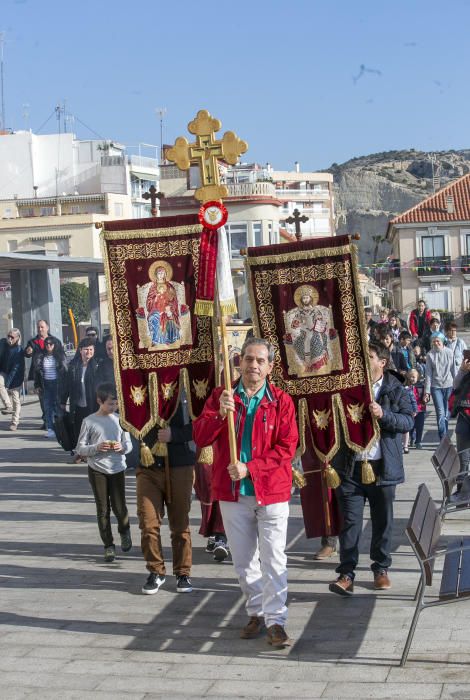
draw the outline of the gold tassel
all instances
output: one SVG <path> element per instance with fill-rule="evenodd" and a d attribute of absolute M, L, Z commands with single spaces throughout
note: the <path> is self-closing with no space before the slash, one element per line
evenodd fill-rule
<path fill-rule="evenodd" d="M 234 315 L 238 314 L 237 306 L 235 300 L 231 299 L 233 300 L 220 301 L 220 305 L 221 315 L 224 316 Z"/>
<path fill-rule="evenodd" d="M 146 443 L 142 441 L 140 447 L 140 459 L 141 465 L 145 467 L 151 467 L 154 463 L 154 459 L 151 451 L 149 447 Z"/>
<path fill-rule="evenodd" d="M 336 470 L 329 464 L 325 468 L 324 473 L 327 487 L 331 489 L 335 489 L 341 484 L 341 480 Z"/>
<path fill-rule="evenodd" d="M 153 454 L 158 457 L 167 457 L 168 455 L 168 450 L 167 443 L 157 442 L 156 442 L 152 450 Z"/>
<path fill-rule="evenodd" d="M 361 475 L 362 483 L 368 485 L 366 484 L 371 484 L 376 481 L 376 477 L 371 464 L 365 459 L 362 463 L 362 470 Z"/>
<path fill-rule="evenodd" d="M 292 481 L 294 486 L 298 488 L 302 488 L 306 486 L 307 482 L 305 477 L 301 471 L 293 467 L 292 470 Z"/>
<path fill-rule="evenodd" d="M 214 301 L 197 299 L 195 303 L 194 313 L 199 316 L 214 316 Z"/>
<path fill-rule="evenodd" d="M 201 449 L 200 454 L 199 452 L 198 462 L 202 464 L 213 464 L 213 449 L 211 445 L 210 445 Z"/>

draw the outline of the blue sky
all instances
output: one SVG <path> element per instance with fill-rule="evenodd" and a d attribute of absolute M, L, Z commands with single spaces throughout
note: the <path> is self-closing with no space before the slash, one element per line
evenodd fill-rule
<path fill-rule="evenodd" d="M 294 161 L 299 161 L 303 170 L 315 170 L 352 157 L 385 150 L 407 148 L 434 150 L 469 148 L 470 0 L 355 0 L 284 0 L 152 1 L 132 3 L 126 0 L 61 0 L 2 0 L 0 31 L 5 32 L 4 58 L 6 126 L 37 131 L 61 100 L 66 100 L 67 109 L 83 123 L 75 121 L 74 130 L 81 139 L 94 136 L 82 124 L 86 124 L 100 135 L 135 147 L 140 142 L 160 144 L 160 133 L 156 107 L 165 107 L 164 142 L 171 143 L 179 135 L 187 135 L 186 126 L 199 108 L 206 108 L 223 122 L 222 130 L 233 130 L 250 143 L 246 161 L 270 162 L 276 169 L 292 169 Z M 57 123 L 53 116 L 41 133 L 55 132 Z"/>

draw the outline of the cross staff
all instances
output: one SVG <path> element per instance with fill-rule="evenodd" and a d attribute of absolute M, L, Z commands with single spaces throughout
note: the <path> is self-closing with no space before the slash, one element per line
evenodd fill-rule
<path fill-rule="evenodd" d="M 157 216 L 156 200 L 161 200 L 165 195 L 161 192 L 157 192 L 155 186 L 151 185 L 148 192 L 143 193 L 142 198 L 146 200 L 150 199 L 151 203 L 151 212 L 152 216 Z"/>
<path fill-rule="evenodd" d="M 290 224 L 295 224 L 295 236 L 298 242 L 302 239 L 301 227 L 301 223 L 307 222 L 310 218 L 305 215 L 301 215 L 298 209 L 295 208 L 292 216 L 288 217 L 285 221 Z"/>
<path fill-rule="evenodd" d="M 188 124 L 189 132 L 196 135 L 196 142 L 190 144 L 185 137 L 178 137 L 173 147 L 166 152 L 167 160 L 173 162 L 182 170 L 189 170 L 191 163 L 196 163 L 199 167 L 201 178 L 201 187 L 196 190 L 194 197 L 202 202 L 217 201 L 228 195 L 228 190 L 226 186 L 220 184 L 218 158 L 234 166 L 238 162 L 239 156 L 247 151 L 248 144 L 231 131 L 225 132 L 222 139 L 215 139 L 215 133 L 221 129 L 221 122 L 217 119 L 213 118 L 207 110 L 199 110 L 195 119 Z M 220 323 L 225 390 L 232 391 L 226 327 L 226 322 L 219 296 Z M 228 433 L 231 463 L 236 463 L 238 459 L 238 452 L 233 413 L 229 412 L 227 416 Z"/>

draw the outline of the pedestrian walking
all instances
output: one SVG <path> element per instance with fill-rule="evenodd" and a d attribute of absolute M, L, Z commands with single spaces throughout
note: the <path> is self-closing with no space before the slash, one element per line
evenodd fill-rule
<path fill-rule="evenodd" d="M 267 341 L 253 337 L 246 340 L 241 351 L 240 376 L 230 391 L 217 387 L 210 395 L 201 414 L 194 423 L 194 440 L 199 448 L 212 445 L 214 454 L 212 477 L 212 495 L 219 503 L 236 573 L 245 598 L 249 621 L 239 635 L 246 640 L 259 635 L 266 623 L 269 644 L 281 648 L 291 643 L 285 629 L 287 617 L 287 560 L 285 552 L 292 478 L 292 463 L 298 440 L 294 406 L 291 397 L 270 383 L 267 378 L 273 367 L 274 349 Z M 234 462 L 230 459 L 227 419 L 228 412 L 233 412 L 240 458 Z"/>
<path fill-rule="evenodd" d="M 55 338 L 51 336 L 47 336 L 44 342 L 44 350 L 40 351 L 35 354 L 34 383 L 35 389 L 43 398 L 46 428 L 45 438 L 55 439 L 54 423 L 55 419 L 59 412 L 59 393 L 60 389 L 65 383 L 67 372 L 65 357 L 62 347 L 57 347 Z"/>
<path fill-rule="evenodd" d="M 154 463 L 148 467 L 139 466 L 136 471 L 137 511 L 141 533 L 141 547 L 149 574 L 141 592 L 147 595 L 155 594 L 165 582 L 166 572 L 160 533 L 165 507 L 167 512 L 171 537 L 173 572 L 176 578 L 176 592 L 189 594 L 192 590 L 191 574 L 192 560 L 192 546 L 189 520 L 194 474 L 195 452 L 192 440 L 192 429 L 186 396 L 181 395 L 177 409 L 168 427 L 152 429 L 145 438 L 150 448 L 157 442 L 167 447 L 168 455 L 154 456 Z"/>
<path fill-rule="evenodd" d="M 417 308 L 411 311 L 408 323 L 409 330 L 412 336 L 413 340 L 421 340 L 425 334 L 426 330 L 429 330 L 431 318 L 431 314 L 424 300 L 420 299 L 417 304 Z"/>
<path fill-rule="evenodd" d="M 446 324 L 445 331 L 446 336 L 445 345 L 453 352 L 453 360 L 452 374 L 455 379 L 462 364 L 464 356 L 464 352 L 467 348 L 465 341 L 462 338 L 458 337 L 457 324 L 453 321 Z"/>
<path fill-rule="evenodd" d="M 448 433 L 449 409 L 448 403 L 453 384 L 453 352 L 448 348 L 444 347 L 443 341 L 440 333 L 433 333 L 431 337 L 431 350 L 426 354 L 425 385 L 424 402 L 428 403 L 432 397 L 433 402 L 436 413 L 439 440 Z"/>
<path fill-rule="evenodd" d="M 35 361 L 35 357 L 38 352 L 44 351 L 44 345 L 46 337 L 54 337 L 55 347 L 63 349 L 61 341 L 57 338 L 51 335 L 49 331 L 49 323 L 44 319 L 39 319 L 36 324 L 37 334 L 29 340 L 24 350 L 24 354 L 26 358 L 30 358 L 31 362 L 28 374 L 28 381 L 34 381 L 35 379 L 34 375 L 36 362 Z M 47 430 L 46 429 L 44 402 L 42 392 L 38 393 L 40 403 L 42 422 L 41 429 Z"/>
<path fill-rule="evenodd" d="M 111 563 L 115 557 L 115 548 L 110 519 L 111 509 L 117 519 L 122 552 L 130 552 L 132 543 L 125 493 L 125 477 L 126 463 L 124 455 L 132 449 L 129 433 L 122 430 L 117 413 L 117 398 L 114 384 L 102 384 L 97 387 L 96 398 L 99 408 L 96 412 L 83 419 L 77 445 L 77 453 L 82 457 L 86 458 L 88 466 L 88 477 L 95 499 L 99 532 L 104 546 L 104 560 Z"/>
<path fill-rule="evenodd" d="M 339 536 L 340 550 L 340 563 L 336 570 L 338 578 L 329 585 L 329 591 L 348 597 L 353 594 L 355 573 L 359 558 L 359 545 L 363 528 L 363 513 L 366 499 L 370 507 L 372 530 L 370 552 L 375 590 L 385 590 L 391 587 L 388 571 L 392 563 L 393 504 L 395 497 L 396 485 L 404 481 L 402 438 L 413 426 L 412 408 L 408 392 L 397 378 L 385 369 L 389 361 L 389 350 L 382 345 L 370 343 L 368 351 L 373 393 L 374 397 L 368 408 L 371 415 L 377 419 L 380 432 L 379 440 L 365 453 L 354 453 L 342 439 L 340 450 L 331 462 L 341 478 L 341 483 L 335 491 L 343 518 L 343 525 Z M 363 469 L 364 464 L 371 466 L 376 480 L 370 484 Z"/>
<path fill-rule="evenodd" d="M 96 377 L 97 365 L 94 355 L 95 346 L 92 340 L 87 337 L 80 341 L 77 353 L 68 366 L 66 378 L 63 385 L 60 389 L 60 395 L 61 409 L 65 411 L 67 402 L 69 401 L 70 416 L 74 435 L 74 443 L 77 443 L 83 419 L 97 410 L 96 393 L 97 382 Z M 74 461 L 78 464 L 81 460 L 80 455 L 77 454 Z"/>
<path fill-rule="evenodd" d="M 4 415 L 11 415 L 10 430 L 16 431 L 18 427 L 20 419 L 21 406 L 20 391 L 24 380 L 25 368 L 24 352 L 21 343 L 21 334 L 19 328 L 12 328 L 8 333 L 6 338 L 3 338 L 0 342 L 0 398 L 4 406 L 2 413 Z"/>

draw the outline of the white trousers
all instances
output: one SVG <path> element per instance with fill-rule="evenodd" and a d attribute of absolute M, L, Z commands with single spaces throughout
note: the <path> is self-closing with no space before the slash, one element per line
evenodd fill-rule
<path fill-rule="evenodd" d="M 267 627 L 276 624 L 285 625 L 287 618 L 287 557 L 285 552 L 289 511 L 288 502 L 262 506 L 258 505 L 255 496 L 241 496 L 238 502 L 219 501 L 225 529 L 232 556 L 233 563 L 242 591 L 246 598 L 246 609 L 248 616 L 264 616 Z"/>
<path fill-rule="evenodd" d="M 20 393 L 20 388 L 12 389 L 7 389 L 5 386 L 5 381 L 6 373 L 0 373 L 0 398 L 4 405 L 5 409 L 13 410 L 12 423 L 18 426 L 20 415 L 21 406 Z"/>

